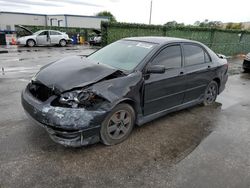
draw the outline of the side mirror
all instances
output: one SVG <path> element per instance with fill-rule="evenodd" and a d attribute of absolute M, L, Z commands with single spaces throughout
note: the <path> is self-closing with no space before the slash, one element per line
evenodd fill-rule
<path fill-rule="evenodd" d="M 152 73 L 155 74 L 153 73 L 157 74 L 161 74 L 165 73 L 165 66 L 161 65 L 152 65 L 148 67 L 147 72 L 148 73 Z"/>

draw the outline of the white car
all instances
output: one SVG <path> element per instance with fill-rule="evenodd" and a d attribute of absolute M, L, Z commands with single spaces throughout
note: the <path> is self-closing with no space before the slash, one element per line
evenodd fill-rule
<path fill-rule="evenodd" d="M 44 45 L 58 45 L 63 46 L 61 47 L 68 45 L 66 44 L 73 41 L 71 40 L 67 34 L 59 31 L 51 30 L 41 30 L 36 32 L 31 35 L 18 38 L 17 43 L 19 45 L 23 45 L 31 47 L 35 46 Z"/>

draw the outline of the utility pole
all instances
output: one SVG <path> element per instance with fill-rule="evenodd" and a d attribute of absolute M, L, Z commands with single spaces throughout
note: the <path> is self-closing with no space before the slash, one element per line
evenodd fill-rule
<path fill-rule="evenodd" d="M 149 24 L 151 24 L 151 20 L 152 12 L 152 0 L 151 0 L 150 5 L 150 11 Z"/>

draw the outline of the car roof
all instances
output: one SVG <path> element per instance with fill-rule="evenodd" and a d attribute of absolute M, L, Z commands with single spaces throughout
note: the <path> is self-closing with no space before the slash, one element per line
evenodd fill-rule
<path fill-rule="evenodd" d="M 50 31 L 60 32 L 61 34 L 61 31 L 57 30 L 40 30 L 36 32 Z"/>
<path fill-rule="evenodd" d="M 47 30 L 49 31 L 53 31 L 57 32 L 62 33 L 61 31 L 57 30 Z"/>
<path fill-rule="evenodd" d="M 160 46 L 171 43 L 180 42 L 188 42 L 198 44 L 202 46 L 206 49 L 213 61 L 215 61 L 219 59 L 219 58 L 212 50 L 202 43 L 197 41 L 180 38 L 170 37 L 148 36 L 144 36 L 142 37 L 133 37 L 121 39 L 124 40 L 133 41 L 144 42 L 156 44 L 159 44 Z"/>
<path fill-rule="evenodd" d="M 199 43 L 199 42 L 186 39 L 171 37 L 163 37 L 149 36 L 145 36 L 143 37 L 135 37 L 125 38 L 122 40 L 127 40 L 138 41 L 151 43 L 162 44 L 170 43 L 175 42 L 192 42 Z"/>

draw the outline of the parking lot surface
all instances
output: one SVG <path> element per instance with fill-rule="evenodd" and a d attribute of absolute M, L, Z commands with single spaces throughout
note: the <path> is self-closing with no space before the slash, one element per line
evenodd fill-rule
<path fill-rule="evenodd" d="M 95 50 L 87 47 L 57 48 L 36 47 L 38 48 L 27 48 L 13 49 L 6 53 L 0 54 L 0 97 L 0 187 L 137 187 L 190 187 L 194 188 L 219 187 L 233 187 L 250 188 L 250 99 L 250 74 L 240 72 L 242 59 L 230 59 L 230 76 L 225 90 L 218 98 L 216 103 L 211 106 L 196 106 L 188 109 L 173 113 L 149 123 L 141 127 L 137 127 L 126 141 L 118 145 L 109 147 L 99 144 L 81 148 L 66 148 L 53 142 L 49 137 L 45 130 L 29 121 L 22 108 L 20 101 L 20 95 L 21 91 L 41 66 L 70 55 L 87 55 Z"/>

